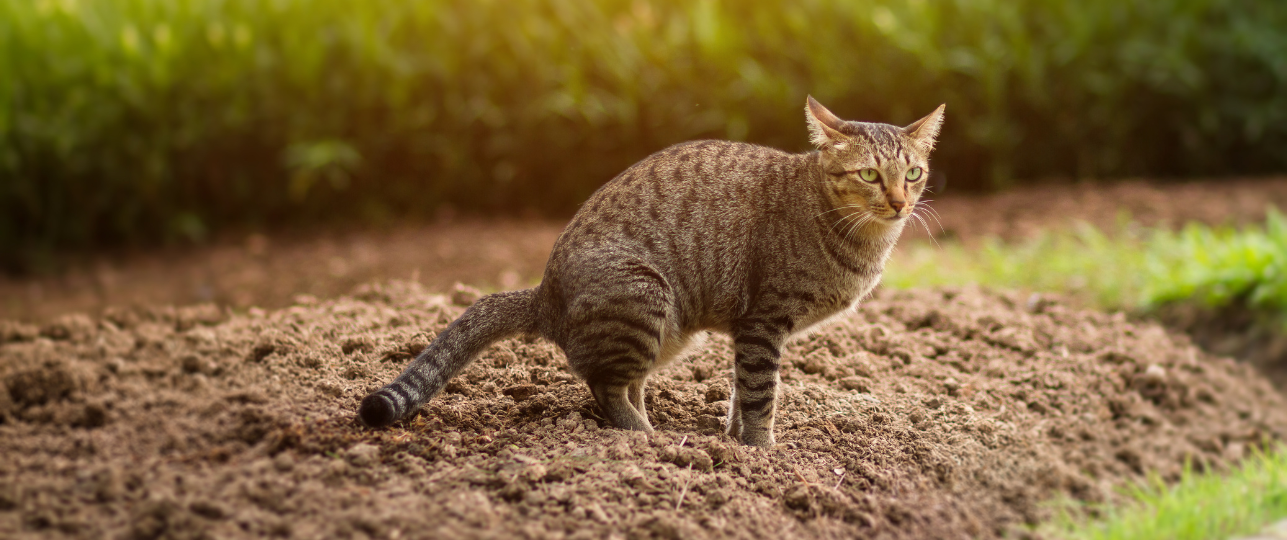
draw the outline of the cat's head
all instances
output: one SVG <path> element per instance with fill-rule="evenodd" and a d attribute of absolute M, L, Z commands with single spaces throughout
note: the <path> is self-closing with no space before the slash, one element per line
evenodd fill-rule
<path fill-rule="evenodd" d="M 929 158 L 943 119 L 945 104 L 940 106 L 928 115 L 905 127 L 841 120 L 810 96 L 807 100 L 806 112 L 813 143 L 818 146 L 827 190 L 837 205 L 850 208 L 864 220 L 873 223 L 892 223 L 901 221 L 911 214 L 925 189 L 929 173 Z"/>

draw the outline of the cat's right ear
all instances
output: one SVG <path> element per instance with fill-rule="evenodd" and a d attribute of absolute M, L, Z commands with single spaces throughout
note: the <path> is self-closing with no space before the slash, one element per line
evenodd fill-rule
<path fill-rule="evenodd" d="M 849 143 L 849 137 L 841 132 L 844 121 L 839 118 L 824 107 L 811 96 L 807 96 L 806 112 L 812 143 L 820 148 L 829 147 L 839 150 L 844 148 Z"/>
<path fill-rule="evenodd" d="M 911 138 L 915 143 L 927 152 L 933 150 L 943 119 L 946 104 L 942 104 L 928 115 L 903 128 L 905 134 Z"/>

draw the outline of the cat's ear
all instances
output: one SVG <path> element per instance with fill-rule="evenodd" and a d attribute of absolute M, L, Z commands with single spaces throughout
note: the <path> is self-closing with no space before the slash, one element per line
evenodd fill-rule
<path fill-rule="evenodd" d="M 806 110 L 812 143 L 820 148 L 828 146 L 837 149 L 844 148 L 848 143 L 849 137 L 840 131 L 845 122 L 824 107 L 811 96 L 808 96 Z"/>
<path fill-rule="evenodd" d="M 904 133 L 918 146 L 927 151 L 932 150 L 939 132 L 943 119 L 946 104 L 942 104 L 928 115 L 903 128 Z"/>

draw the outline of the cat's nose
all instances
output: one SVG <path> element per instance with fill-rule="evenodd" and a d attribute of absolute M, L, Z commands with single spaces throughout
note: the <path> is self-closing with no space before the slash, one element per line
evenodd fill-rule
<path fill-rule="evenodd" d="M 889 204 L 896 213 L 900 213 L 906 205 L 906 200 L 890 200 Z"/>

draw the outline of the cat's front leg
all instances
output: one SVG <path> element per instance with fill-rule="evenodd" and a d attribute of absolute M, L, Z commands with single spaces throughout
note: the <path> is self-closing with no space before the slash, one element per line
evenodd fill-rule
<path fill-rule="evenodd" d="M 773 445 L 775 441 L 773 432 L 779 379 L 780 357 L 779 349 L 787 335 L 767 331 L 763 328 L 745 330 L 734 334 L 735 362 L 735 375 L 728 422 L 729 434 L 749 446 L 768 447 Z"/>

